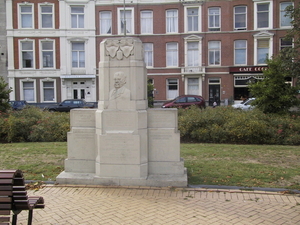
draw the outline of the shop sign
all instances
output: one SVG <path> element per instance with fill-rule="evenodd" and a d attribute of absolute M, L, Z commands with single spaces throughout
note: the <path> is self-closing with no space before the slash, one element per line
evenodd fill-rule
<path fill-rule="evenodd" d="M 267 66 L 248 66 L 244 67 L 230 67 L 229 70 L 230 73 L 253 73 L 262 72 L 268 68 Z"/>

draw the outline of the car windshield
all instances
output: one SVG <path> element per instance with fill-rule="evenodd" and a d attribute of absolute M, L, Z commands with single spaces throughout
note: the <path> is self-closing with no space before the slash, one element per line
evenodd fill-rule
<path fill-rule="evenodd" d="M 249 99 L 243 103 L 245 104 L 243 105 L 251 105 L 251 104 L 253 101 L 253 99 Z"/>

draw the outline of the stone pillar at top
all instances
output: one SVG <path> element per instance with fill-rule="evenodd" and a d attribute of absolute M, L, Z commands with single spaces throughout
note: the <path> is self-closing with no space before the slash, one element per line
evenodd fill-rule
<path fill-rule="evenodd" d="M 147 74 L 144 60 L 142 43 L 139 39 L 130 37 L 121 37 L 119 38 L 112 38 L 103 40 L 100 45 L 99 79 L 99 95 L 98 110 L 143 110 L 147 109 Z"/>

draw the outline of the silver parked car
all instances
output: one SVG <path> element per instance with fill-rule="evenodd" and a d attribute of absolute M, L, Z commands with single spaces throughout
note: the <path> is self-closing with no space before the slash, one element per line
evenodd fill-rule
<path fill-rule="evenodd" d="M 255 107 L 250 104 L 256 99 L 254 98 L 250 98 L 245 101 L 244 102 L 232 105 L 233 108 L 245 110 L 251 110 Z"/>

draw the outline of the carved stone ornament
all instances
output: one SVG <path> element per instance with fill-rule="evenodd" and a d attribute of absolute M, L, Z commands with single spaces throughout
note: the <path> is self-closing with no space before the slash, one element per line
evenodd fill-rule
<path fill-rule="evenodd" d="M 122 60 L 124 56 L 125 57 L 127 58 L 131 55 L 133 55 L 134 44 L 132 38 L 126 38 L 121 39 L 107 39 L 105 45 L 106 43 L 106 55 L 111 56 L 109 57 L 115 58 L 115 56 L 118 60 Z"/>

